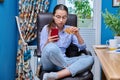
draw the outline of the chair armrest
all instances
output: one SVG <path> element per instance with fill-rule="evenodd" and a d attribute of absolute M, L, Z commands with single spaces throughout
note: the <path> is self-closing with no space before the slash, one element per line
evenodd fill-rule
<path fill-rule="evenodd" d="M 82 50 L 78 52 L 79 55 L 83 54 L 87 55 L 91 55 L 92 57 L 92 53 L 88 50 L 84 49 L 86 50 Z"/>

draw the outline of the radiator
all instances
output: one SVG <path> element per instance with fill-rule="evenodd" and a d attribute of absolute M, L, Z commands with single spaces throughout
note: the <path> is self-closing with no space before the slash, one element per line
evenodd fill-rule
<path fill-rule="evenodd" d="M 88 50 L 92 52 L 93 52 L 93 47 L 91 46 L 95 45 L 95 29 L 89 28 L 82 28 L 79 30 L 81 35 L 85 42 Z"/>

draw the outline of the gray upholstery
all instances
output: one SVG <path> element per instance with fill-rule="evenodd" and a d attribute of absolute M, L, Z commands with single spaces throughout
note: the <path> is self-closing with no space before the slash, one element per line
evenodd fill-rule
<path fill-rule="evenodd" d="M 40 32 L 44 25 L 48 24 L 52 19 L 52 14 L 50 13 L 40 13 L 39 15 L 38 13 L 37 22 L 37 44 L 38 42 L 37 47 L 38 47 L 37 52 L 37 56 L 40 57 L 40 48 L 39 47 L 40 39 L 39 35 L 40 37 Z M 74 77 L 72 77 L 70 76 L 63 79 L 59 79 L 62 80 L 93 80 L 93 75 L 91 71 L 92 66 L 89 66 L 89 69 L 87 69 L 84 71 L 82 72 L 84 73 L 78 74 Z M 68 19 L 66 23 L 67 25 L 76 26 L 77 28 L 77 16 L 73 14 L 69 14 L 68 17 Z M 84 51 L 78 52 L 78 53 L 80 56 L 82 52 L 83 53 L 87 55 L 91 55 L 91 53 L 86 50 L 82 50 Z M 43 71 L 41 67 L 40 73 L 39 76 L 40 74 L 39 78 L 42 80 L 43 74 L 48 71 Z M 66 49 L 68 50 L 69 53 L 69 50 L 72 52 L 71 48 Z M 76 54 L 74 55 L 73 53 L 72 56 L 76 56 Z M 72 46 L 75 46 L 71 44 L 70 46 L 74 47 Z M 68 56 L 71 57 L 71 55 Z"/>

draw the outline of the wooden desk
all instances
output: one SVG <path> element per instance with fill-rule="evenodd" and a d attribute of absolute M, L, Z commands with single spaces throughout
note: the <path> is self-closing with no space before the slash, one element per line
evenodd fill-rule
<path fill-rule="evenodd" d="M 120 80 L 120 54 L 110 53 L 109 54 L 108 49 L 96 49 L 98 48 L 94 47 L 98 45 L 94 45 L 93 47 L 96 54 L 100 62 L 104 73 L 107 79 L 108 80 Z"/>

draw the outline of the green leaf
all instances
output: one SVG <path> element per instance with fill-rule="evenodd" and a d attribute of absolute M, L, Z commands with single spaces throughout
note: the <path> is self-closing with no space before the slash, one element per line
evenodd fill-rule
<path fill-rule="evenodd" d="M 104 22 L 106 26 L 106 28 L 110 28 L 116 35 L 120 35 L 120 9 L 118 9 L 118 13 L 116 14 L 114 14 L 110 13 L 106 8 L 104 14 L 102 11 L 102 15 L 104 19 Z"/>

